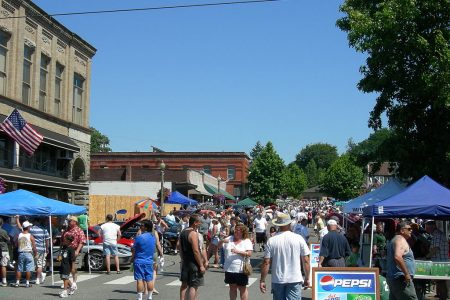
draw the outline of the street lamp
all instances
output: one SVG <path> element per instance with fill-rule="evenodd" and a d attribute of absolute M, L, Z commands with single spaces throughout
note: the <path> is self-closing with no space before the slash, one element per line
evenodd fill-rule
<path fill-rule="evenodd" d="M 220 194 L 220 183 L 222 180 L 221 175 L 220 177 L 220 173 L 217 179 L 218 183 L 218 187 L 217 192 L 218 193 L 219 205 L 221 204 L 221 200 L 219 199 L 221 199 Z"/>
<path fill-rule="evenodd" d="M 164 177 L 165 170 L 166 166 L 163 160 L 160 165 L 161 175 L 161 192 L 160 196 L 161 202 L 161 216 L 163 216 L 164 212 Z"/>

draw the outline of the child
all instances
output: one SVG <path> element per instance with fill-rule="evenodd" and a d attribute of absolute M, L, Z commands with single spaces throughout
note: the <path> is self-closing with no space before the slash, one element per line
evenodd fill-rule
<path fill-rule="evenodd" d="M 64 240 L 61 249 L 60 256 L 61 262 L 60 273 L 60 277 L 63 281 L 64 285 L 64 289 L 60 292 L 59 296 L 62 298 L 66 298 L 74 293 L 75 289 L 72 289 L 72 285 L 69 279 L 71 268 L 72 270 L 72 265 L 75 260 L 75 256 L 74 249 L 68 247 L 73 240 L 73 236 L 67 235 Z"/>
<path fill-rule="evenodd" d="M 360 265 L 358 264 L 359 258 L 359 253 L 360 247 L 359 243 L 352 243 L 351 245 L 351 249 L 352 253 L 351 254 L 346 260 L 346 266 L 349 267 L 357 267 Z"/>

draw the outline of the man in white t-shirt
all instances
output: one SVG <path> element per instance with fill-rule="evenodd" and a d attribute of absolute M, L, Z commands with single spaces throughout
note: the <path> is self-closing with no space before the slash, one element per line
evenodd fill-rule
<path fill-rule="evenodd" d="M 267 291 L 265 280 L 270 268 L 272 269 L 272 292 L 274 300 L 288 300 L 301 299 L 301 291 L 302 285 L 309 286 L 309 274 L 310 266 L 309 257 L 310 251 L 308 246 L 303 237 L 290 231 L 292 221 L 289 214 L 279 213 L 276 219 L 272 220 L 272 224 L 279 227 L 279 232 L 268 240 L 264 255 L 264 260 L 261 269 L 260 289 L 263 294 Z M 305 278 L 303 279 L 301 267 L 301 259 L 303 259 Z"/>
<path fill-rule="evenodd" d="M 265 244 L 267 240 L 267 236 L 266 229 L 268 224 L 267 220 L 263 217 L 261 212 L 258 212 L 257 217 L 254 219 L 253 224 L 254 231 L 256 234 L 256 243 L 259 244 L 260 250 L 260 252 L 264 250 Z"/>
<path fill-rule="evenodd" d="M 101 227 L 100 233 L 102 237 L 103 241 L 103 253 L 106 258 L 106 267 L 107 271 L 106 274 L 110 274 L 110 259 L 112 255 L 114 257 L 117 273 L 117 274 L 121 274 L 120 270 L 119 259 L 118 254 L 117 241 L 121 236 L 120 226 L 112 222 L 114 217 L 110 213 L 106 217 L 106 223 L 102 224 Z"/>

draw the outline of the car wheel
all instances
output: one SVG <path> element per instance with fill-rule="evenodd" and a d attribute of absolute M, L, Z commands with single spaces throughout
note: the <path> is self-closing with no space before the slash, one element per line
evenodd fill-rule
<path fill-rule="evenodd" d="M 90 259 L 89 260 L 89 264 L 92 271 L 100 271 L 104 269 L 105 265 L 103 254 L 101 251 L 100 251 L 92 250 L 94 251 L 90 251 L 89 255 L 90 256 L 86 255 L 86 260 Z M 88 264 L 85 265 L 88 266 Z"/>

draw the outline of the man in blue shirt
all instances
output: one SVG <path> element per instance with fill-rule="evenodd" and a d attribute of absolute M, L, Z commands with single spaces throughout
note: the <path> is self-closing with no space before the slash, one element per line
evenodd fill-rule
<path fill-rule="evenodd" d="M 152 233 L 153 227 L 153 223 L 147 220 L 144 220 L 141 225 L 142 234 L 138 235 L 135 240 L 132 250 L 133 255 L 132 259 L 134 263 L 134 279 L 137 280 L 137 300 L 142 300 L 143 295 L 144 291 L 144 282 L 146 283 L 148 292 L 148 299 L 152 299 L 153 290 L 154 286 L 153 281 L 153 255 L 155 251 L 156 243 L 155 237 Z"/>

